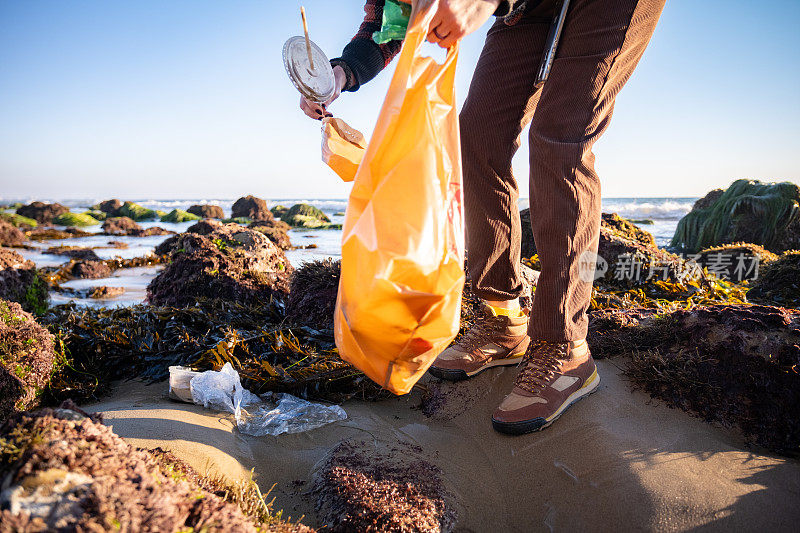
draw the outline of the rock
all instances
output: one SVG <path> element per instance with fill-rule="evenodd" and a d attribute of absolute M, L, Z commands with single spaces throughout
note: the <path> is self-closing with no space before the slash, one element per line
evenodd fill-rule
<path fill-rule="evenodd" d="M 35 241 L 50 240 L 55 240 L 72 238 L 76 235 L 68 231 L 60 230 L 53 228 L 35 228 L 25 232 L 28 239 Z"/>
<path fill-rule="evenodd" d="M 341 261 L 334 261 L 330 259 L 324 259 L 305 263 L 294 272 L 291 282 L 291 288 L 286 304 L 286 316 L 290 323 L 320 329 L 333 329 L 333 322 L 334 312 L 341 272 Z"/>
<path fill-rule="evenodd" d="M 225 223 L 235 223 L 244 226 L 246 226 L 253 222 L 251 218 L 245 217 L 237 217 L 235 218 L 231 218 L 223 219 L 222 222 Z"/>
<path fill-rule="evenodd" d="M 115 235 L 120 236 L 125 235 L 129 235 L 133 233 L 142 231 L 142 227 L 131 218 L 126 216 L 122 216 L 120 217 L 116 217 L 108 218 L 102 225 L 103 232 L 107 235 Z"/>
<path fill-rule="evenodd" d="M 288 524 L 273 516 L 268 518 L 263 502 L 259 505 L 254 496 L 257 492 L 246 484 L 236 488 L 204 478 L 175 459 L 169 460 L 158 454 L 134 448 L 114 433 L 111 427 L 105 426 L 98 415 L 87 415 L 68 401 L 59 408 L 16 414 L 0 428 L 0 436 L 7 445 L 0 451 L 5 482 L 0 520 L 5 531 L 174 531 L 254 533 L 258 530 L 269 532 L 310 531 L 299 524 Z M 235 502 L 234 493 L 243 499 L 242 508 L 251 509 L 252 516 L 246 516 Z M 217 488 L 221 495 L 210 492 Z M 24 454 L 17 454 L 16 450 L 25 450 Z"/>
<path fill-rule="evenodd" d="M 696 203 L 691 211 L 680 220 L 671 244 L 675 248 L 691 254 L 709 247 L 738 242 L 758 244 L 775 253 L 800 248 L 800 186 L 791 182 L 765 183 L 754 180 L 736 180 L 728 189 L 721 193 L 714 191 Z"/>
<path fill-rule="evenodd" d="M 127 201 L 115 211 L 114 216 L 119 217 L 128 217 L 136 221 L 152 220 L 159 216 L 157 212 L 153 210 L 145 208 L 134 202 Z"/>
<path fill-rule="evenodd" d="M 97 279 L 109 277 L 113 271 L 104 261 L 78 260 L 73 263 L 69 270 L 71 276 L 81 279 Z"/>
<path fill-rule="evenodd" d="M 161 222 L 179 223 L 183 222 L 199 220 L 201 217 L 186 211 L 178 209 L 173 209 L 171 212 L 161 217 Z"/>
<path fill-rule="evenodd" d="M 36 220 L 40 224 L 52 224 L 56 217 L 69 212 L 69 208 L 59 203 L 48 204 L 39 201 L 35 201 L 30 204 L 21 207 L 17 209 L 16 213 L 22 216 Z"/>
<path fill-rule="evenodd" d="M 601 216 L 601 225 L 613 231 L 615 234 L 629 239 L 649 247 L 655 247 L 656 243 L 653 235 L 639 228 L 634 224 L 615 213 L 603 213 Z"/>
<path fill-rule="evenodd" d="M 280 219 L 293 227 L 314 228 L 325 228 L 330 226 L 330 219 L 322 211 L 315 207 L 308 204 L 294 204 Z"/>
<path fill-rule="evenodd" d="M 264 234 L 275 244 L 279 247 L 284 250 L 290 249 L 292 247 L 289 235 L 288 236 L 289 225 L 284 222 L 273 219 L 269 221 L 255 221 L 248 225 L 248 227 Z"/>
<path fill-rule="evenodd" d="M 108 219 L 104 222 L 102 227 L 104 234 L 120 236 L 124 235 L 137 237 L 141 237 L 163 235 L 171 235 L 175 233 L 157 226 L 143 228 L 130 217 L 113 217 Z"/>
<path fill-rule="evenodd" d="M 118 210 L 122 207 L 123 203 L 118 199 L 111 199 L 99 203 L 91 207 L 95 209 L 105 213 L 109 216 L 118 216 L 117 214 Z"/>
<path fill-rule="evenodd" d="M 54 255 L 65 256 L 75 259 L 87 261 L 100 261 L 100 259 L 97 255 L 91 248 L 76 246 L 59 246 L 57 247 L 51 247 L 46 250 L 45 253 Z"/>
<path fill-rule="evenodd" d="M 275 206 L 271 209 L 271 213 L 272 213 L 274 217 L 280 218 L 284 216 L 288 210 L 288 208 L 280 204 Z"/>
<path fill-rule="evenodd" d="M 716 305 L 653 315 L 606 334 L 600 347 L 590 341 L 592 352 L 599 356 L 627 355 L 631 357 L 627 373 L 635 385 L 672 405 L 697 414 L 706 420 L 728 426 L 737 425 L 749 440 L 777 452 L 792 455 L 800 454 L 800 419 L 796 416 L 800 409 L 800 375 L 796 370 L 800 365 L 800 311 L 764 306 L 732 305 Z"/>
<path fill-rule="evenodd" d="M 17 213 L 0 212 L 0 219 L 18 228 L 26 228 L 28 229 L 37 227 L 38 223 L 33 219 L 16 214 Z"/>
<path fill-rule="evenodd" d="M 724 189 L 718 188 L 712 190 L 706 194 L 706 196 L 697 200 L 693 206 L 693 210 L 701 210 L 706 209 L 715 203 L 723 194 L 725 192 Z"/>
<path fill-rule="evenodd" d="M 768 263 L 778 259 L 776 255 L 758 245 L 745 243 L 736 243 L 721 246 L 708 248 L 698 253 L 693 259 L 712 274 L 722 279 L 740 282 L 746 280 L 752 280 L 758 278 L 760 269 Z"/>
<path fill-rule="evenodd" d="M 423 457 L 418 446 L 401 441 L 392 445 L 345 441 L 331 450 L 315 476 L 313 492 L 317 497 L 317 506 L 325 524 L 329 524 L 332 531 L 375 531 L 430 532 L 451 531 L 457 520 L 454 497 L 445 487 L 442 471 Z"/>
<path fill-rule="evenodd" d="M 55 356 L 53 336 L 43 327 L 38 324 L 32 315 L 24 311 L 18 303 L 0 300 L 0 420 L 5 420 L 14 412 L 29 409 L 35 405 L 42 391 L 50 380 Z"/>
<path fill-rule="evenodd" d="M 34 263 L 25 259 L 16 252 L 6 249 L 0 248 L 0 299 L 12 301 L 20 303 L 26 311 L 39 315 L 43 313 L 48 307 L 49 299 L 47 284 L 36 269 Z"/>
<path fill-rule="evenodd" d="M 96 225 L 100 224 L 100 222 L 88 214 L 76 213 L 65 213 L 58 216 L 53 219 L 53 223 L 57 225 L 77 227 L 82 227 Z"/>
<path fill-rule="evenodd" d="M 93 209 L 91 209 L 84 212 L 83 214 L 88 215 L 100 222 L 104 221 L 109 216 L 104 211 Z"/>
<path fill-rule="evenodd" d="M 90 298 L 97 299 L 108 299 L 116 297 L 121 295 L 125 293 L 125 287 L 117 287 L 101 286 L 93 289 L 89 295 Z"/>
<path fill-rule="evenodd" d="M 0 219 L 0 246 L 14 247 L 23 245 L 25 240 L 25 235 L 15 226 L 4 220 Z"/>
<path fill-rule="evenodd" d="M 747 294 L 747 298 L 754 302 L 800 309 L 800 251 L 787 251 L 776 260 L 768 263 L 760 271 Z"/>
<path fill-rule="evenodd" d="M 231 218 L 248 218 L 252 220 L 270 220 L 274 217 L 268 208 L 265 200 L 250 195 L 245 197 L 240 198 L 233 204 Z"/>
<path fill-rule="evenodd" d="M 148 300 L 151 304 L 181 307 L 191 305 L 199 298 L 215 298 L 247 304 L 263 303 L 273 297 L 283 298 L 289 291 L 289 278 L 293 269 L 280 248 L 275 245 L 263 234 L 236 224 L 223 224 L 210 220 L 204 220 L 193 226 L 200 231 L 213 230 L 205 234 L 186 232 L 166 241 L 156 248 L 156 254 L 171 254 L 171 263 L 148 285 Z"/>
<path fill-rule="evenodd" d="M 208 218 L 221 219 L 225 218 L 224 211 L 220 206 L 207 204 L 200 204 L 196 205 L 192 205 L 187 211 L 201 218 Z"/>

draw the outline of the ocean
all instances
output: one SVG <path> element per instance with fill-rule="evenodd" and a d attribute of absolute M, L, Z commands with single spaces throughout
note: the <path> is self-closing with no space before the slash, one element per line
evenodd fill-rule
<path fill-rule="evenodd" d="M 696 198 L 603 198 L 602 203 L 602 212 L 615 212 L 625 218 L 638 221 L 647 220 L 653 224 L 640 223 L 641 228 L 653 234 L 659 246 L 668 246 L 680 218 L 690 211 Z M 139 237 L 113 237 L 97 235 L 89 237 L 35 243 L 34 249 L 20 251 L 24 257 L 33 261 L 39 266 L 55 266 L 65 263 L 69 258 L 44 253 L 49 246 L 71 245 L 93 247 L 100 258 L 109 259 L 116 257 L 129 258 L 148 255 L 166 236 Z M 126 306 L 144 302 L 147 285 L 157 274 L 161 266 L 118 270 L 111 277 L 97 280 L 71 280 L 62 285 L 67 288 L 80 289 L 99 286 L 125 287 L 125 294 L 108 300 L 95 300 L 87 298 L 71 298 L 63 293 L 52 292 L 52 304 L 58 304 L 73 301 L 80 305 L 105 306 Z M 316 248 L 288 250 L 285 254 L 294 267 L 298 267 L 308 261 L 327 258 L 338 258 L 341 254 L 341 230 L 306 230 L 292 229 L 289 233 L 293 246 L 303 246 L 314 244 Z M 174 199 L 158 200 L 145 198 L 134 201 L 145 207 L 156 210 L 169 211 L 176 208 L 185 209 L 194 204 L 206 204 L 221 205 L 227 217 L 235 199 L 212 198 L 208 199 Z M 283 205 L 288 207 L 296 203 L 308 203 L 316 206 L 329 215 L 333 223 L 343 223 L 347 199 L 290 198 L 267 201 L 270 206 Z M 56 200 L 78 212 L 104 199 Z M 140 223 L 142 227 L 159 226 L 178 232 L 185 231 L 192 223 L 165 223 L 153 221 Z M 128 246 L 125 250 L 111 247 L 104 248 L 111 240 L 124 242 Z M 528 199 L 520 199 L 520 209 L 528 208 Z M 100 226 L 83 228 L 90 232 L 100 232 Z M 5 204 L 16 201 L 4 199 Z"/>

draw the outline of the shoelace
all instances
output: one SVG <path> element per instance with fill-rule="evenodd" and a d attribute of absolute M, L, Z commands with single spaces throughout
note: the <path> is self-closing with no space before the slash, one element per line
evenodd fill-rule
<path fill-rule="evenodd" d="M 520 364 L 520 370 L 515 382 L 516 386 L 532 394 L 536 394 L 543 389 L 560 369 L 563 360 L 568 358 L 567 350 L 569 343 L 554 343 L 543 341 L 532 341 Z"/>
<path fill-rule="evenodd" d="M 484 319 L 479 319 L 469 330 L 457 344 L 466 352 L 470 352 L 480 344 L 485 344 L 487 337 L 504 325 L 504 317 L 500 316 L 489 316 Z"/>

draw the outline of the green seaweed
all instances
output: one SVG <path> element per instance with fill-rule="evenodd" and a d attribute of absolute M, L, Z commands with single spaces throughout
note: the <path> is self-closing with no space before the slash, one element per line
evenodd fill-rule
<path fill-rule="evenodd" d="M 117 216 L 126 216 L 136 221 L 151 220 L 156 218 L 159 216 L 157 212 L 130 201 L 126 201 L 118 210 L 115 214 Z"/>
<path fill-rule="evenodd" d="M 708 205 L 702 206 L 695 205 L 692 211 L 680 220 L 671 243 L 672 247 L 691 253 L 713 246 L 738 241 L 750 242 L 761 245 L 772 251 L 780 251 L 782 237 L 788 226 L 800 216 L 800 186 L 789 182 L 769 183 L 742 179 L 732 183 L 730 187 Z"/>
<path fill-rule="evenodd" d="M 0 212 L 0 218 L 16 227 L 22 227 L 35 228 L 38 226 L 38 222 L 36 220 L 14 213 L 4 212 Z"/>
<path fill-rule="evenodd" d="M 55 225 L 82 227 L 96 225 L 100 224 L 100 221 L 85 213 L 73 213 L 69 212 L 55 217 L 53 221 Z"/>
<path fill-rule="evenodd" d="M 160 218 L 161 222 L 179 223 L 183 222 L 200 220 L 201 217 L 180 209 L 173 209 L 172 211 L 165 215 Z"/>

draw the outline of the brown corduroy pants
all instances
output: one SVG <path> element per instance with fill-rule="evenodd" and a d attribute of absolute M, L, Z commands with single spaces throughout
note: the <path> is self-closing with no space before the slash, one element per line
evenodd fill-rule
<path fill-rule="evenodd" d="M 572 0 L 551 74 L 541 91 L 534 88 L 550 25 L 551 17 L 524 16 L 516 25 L 507 25 L 501 18 L 490 28 L 460 117 L 463 167 L 468 269 L 476 295 L 487 300 L 510 300 L 519 296 L 522 289 L 520 270 L 521 230 L 518 203 L 519 191 L 512 172 L 512 157 L 520 145 L 521 131 L 530 122 L 530 205 L 533 234 L 542 268 L 535 294 L 529 332 L 534 339 L 560 342 L 585 338 L 587 330 L 586 313 L 591 295 L 591 282 L 581 280 L 579 273 L 581 254 L 598 249 L 600 218 L 600 181 L 594 169 L 593 145 L 609 125 L 616 96 L 633 72 L 650 39 L 666 0 Z"/>

